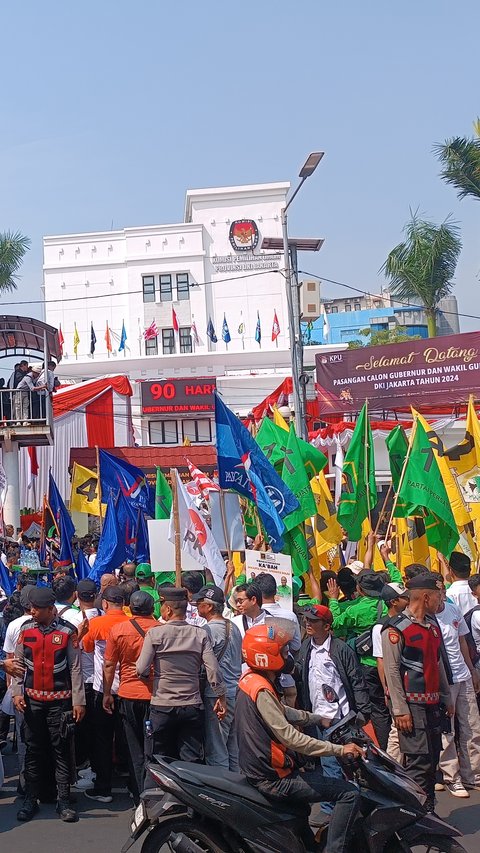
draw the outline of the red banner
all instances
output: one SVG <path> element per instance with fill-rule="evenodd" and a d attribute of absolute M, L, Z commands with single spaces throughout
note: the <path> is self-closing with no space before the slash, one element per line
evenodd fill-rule
<path fill-rule="evenodd" d="M 402 343 L 348 350 L 316 355 L 316 366 L 320 414 L 347 413 L 358 412 L 367 398 L 370 411 L 375 412 L 398 409 L 410 405 L 416 408 L 453 405 L 466 402 L 470 393 L 480 398 L 480 331 L 456 335 L 418 340 Z"/>

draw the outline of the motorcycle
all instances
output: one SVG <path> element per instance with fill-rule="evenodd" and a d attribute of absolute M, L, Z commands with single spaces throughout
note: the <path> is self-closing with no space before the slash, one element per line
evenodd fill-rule
<path fill-rule="evenodd" d="M 240 774 L 223 769 L 156 756 L 147 769 L 154 786 L 146 789 L 131 821 L 131 835 L 121 851 L 126 853 L 137 840 L 145 835 L 141 853 L 229 853 L 309 853 L 313 850 L 329 852 L 325 847 L 325 833 L 318 833 L 313 846 L 308 821 L 310 808 L 289 802 L 270 802 Z M 394 760 L 372 742 L 357 723 L 355 714 L 351 712 L 328 730 L 327 737 L 332 743 L 343 744 L 354 742 L 365 748 L 363 757 L 349 761 L 341 760 L 345 776 L 359 787 L 361 796 L 359 816 L 356 823 L 351 849 L 357 853 L 434 853 L 466 853 L 457 840 L 461 832 L 425 809 L 426 794 Z"/>

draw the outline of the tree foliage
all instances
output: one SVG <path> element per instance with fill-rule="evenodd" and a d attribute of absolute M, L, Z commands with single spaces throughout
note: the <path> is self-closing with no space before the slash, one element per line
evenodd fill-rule
<path fill-rule="evenodd" d="M 6 232 L 0 234 L 0 291 L 10 291 L 16 289 L 19 276 L 18 272 L 25 254 L 30 246 L 30 239 L 19 232 Z"/>
<path fill-rule="evenodd" d="M 420 335 L 408 335 L 405 326 L 396 326 L 394 329 L 374 330 L 367 328 L 360 330 L 360 334 L 369 340 L 365 341 L 360 339 L 354 339 L 347 344 L 350 349 L 357 349 L 366 346 L 373 346 L 391 344 L 420 339 Z"/>
<path fill-rule="evenodd" d="M 441 164 L 441 177 L 449 184 L 455 187 L 460 199 L 468 196 L 480 200 L 480 138 L 454 137 L 448 140 L 444 144 L 435 146 L 434 150 Z M 480 129 L 479 119 L 473 124 L 478 137 Z"/>

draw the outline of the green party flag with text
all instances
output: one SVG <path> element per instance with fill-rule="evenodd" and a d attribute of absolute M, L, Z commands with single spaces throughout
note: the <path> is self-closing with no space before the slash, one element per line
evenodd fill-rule
<path fill-rule="evenodd" d="M 448 559 L 459 540 L 459 535 L 450 502 L 432 446 L 421 422 L 416 417 L 413 428 L 415 432 L 409 457 L 405 468 L 403 480 L 398 491 L 399 499 L 395 512 L 396 517 L 426 516 L 425 523 L 427 539 L 430 546 L 437 549 Z"/>
<path fill-rule="evenodd" d="M 282 552 L 291 556 L 292 562 L 292 575 L 298 577 L 309 571 L 310 564 L 309 561 L 309 553 L 303 525 L 298 525 L 291 530 L 283 534 L 284 544 Z"/>
<path fill-rule="evenodd" d="M 255 439 L 265 455 L 272 465 L 277 466 L 282 464 L 287 452 L 289 432 L 276 424 L 265 416 Z M 318 474 L 327 465 L 327 459 L 323 453 L 315 447 L 297 436 L 297 443 L 300 454 L 309 479 Z"/>
<path fill-rule="evenodd" d="M 310 479 L 305 467 L 294 426 L 291 425 L 288 433 L 281 475 L 283 481 L 298 500 L 299 507 L 284 518 L 285 527 L 288 531 L 300 524 L 307 518 L 316 514 L 316 504 L 310 484 Z"/>
<path fill-rule="evenodd" d="M 337 514 L 337 521 L 346 529 L 350 541 L 359 541 L 362 537 L 362 523 L 367 519 L 377 503 L 378 499 L 375 480 L 375 467 L 373 443 L 373 438 L 368 418 L 367 405 L 365 403 L 359 416 L 344 460 L 342 476 L 342 489 Z"/>
<path fill-rule="evenodd" d="M 170 487 L 160 468 L 157 466 L 156 473 L 155 506 L 155 519 L 169 519 L 171 512 L 173 499 Z"/>

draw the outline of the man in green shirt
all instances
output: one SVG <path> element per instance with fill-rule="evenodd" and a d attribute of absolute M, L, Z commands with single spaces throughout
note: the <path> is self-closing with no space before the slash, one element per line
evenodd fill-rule
<path fill-rule="evenodd" d="M 154 600 L 154 615 L 156 619 L 160 619 L 160 609 L 161 605 L 159 592 L 156 587 L 156 583 L 155 576 L 149 563 L 140 563 L 136 569 L 135 576 L 139 584 L 140 590 L 148 593 Z"/>
<path fill-rule="evenodd" d="M 387 616 L 387 609 L 380 597 L 384 584 L 383 578 L 373 571 L 364 568 L 357 576 L 357 597 L 348 608 L 342 610 L 339 603 L 340 590 L 336 581 L 332 579 L 328 583 L 327 594 L 333 619 L 332 629 L 335 636 L 354 641 L 358 637 L 372 629 L 375 624 Z M 371 720 L 381 749 L 386 749 L 391 723 L 390 715 L 385 704 L 384 691 L 378 673 L 376 660 L 371 652 L 359 657 L 368 690 L 372 709 Z"/>

